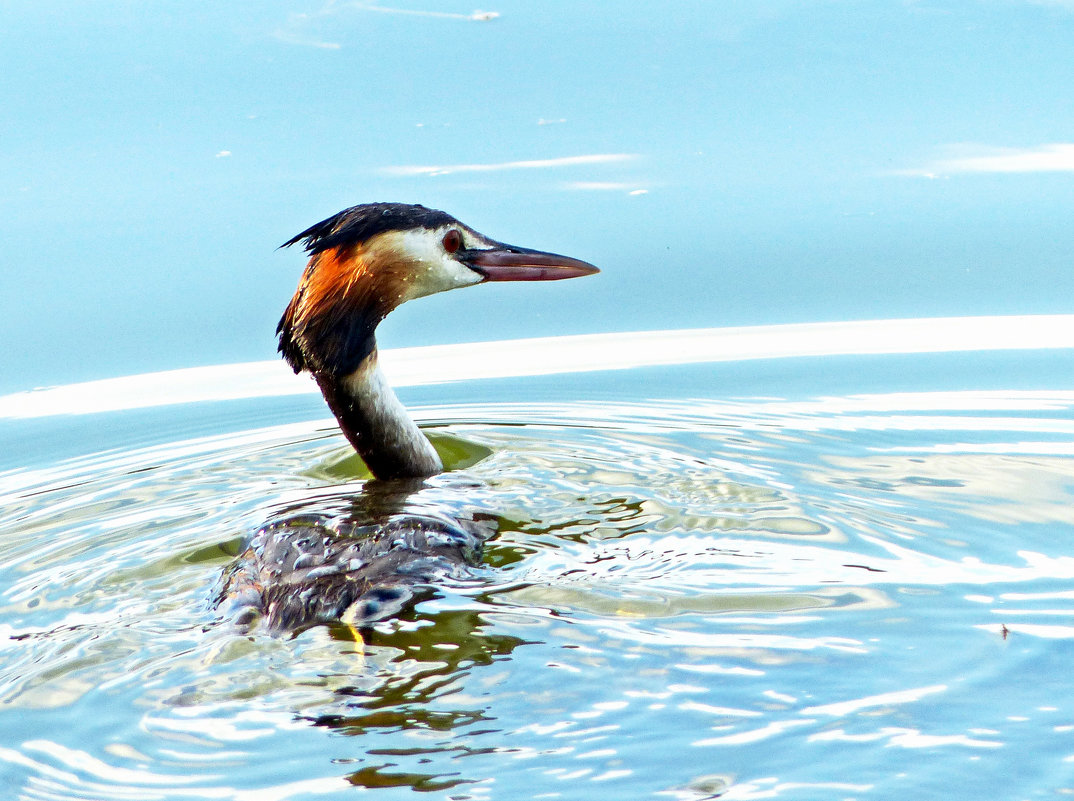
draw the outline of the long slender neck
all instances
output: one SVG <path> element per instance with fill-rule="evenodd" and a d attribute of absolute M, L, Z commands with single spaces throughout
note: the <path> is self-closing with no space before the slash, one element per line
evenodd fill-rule
<path fill-rule="evenodd" d="M 336 377 L 320 374 L 315 376 L 323 395 L 345 434 L 375 477 L 380 479 L 425 477 L 441 472 L 443 467 L 435 450 L 411 418 L 385 379 L 379 367 L 375 345 L 355 371 L 343 377 Z"/>

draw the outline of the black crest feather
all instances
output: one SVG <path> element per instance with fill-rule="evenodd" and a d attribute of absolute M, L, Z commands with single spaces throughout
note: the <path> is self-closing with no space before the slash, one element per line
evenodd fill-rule
<path fill-rule="evenodd" d="M 421 228 L 433 229 L 458 222 L 455 218 L 444 212 L 419 205 L 396 203 L 373 203 L 353 206 L 317 223 L 284 243 L 281 247 L 288 247 L 304 240 L 305 251 L 312 255 L 332 248 L 360 243 L 379 233 L 387 231 Z"/>

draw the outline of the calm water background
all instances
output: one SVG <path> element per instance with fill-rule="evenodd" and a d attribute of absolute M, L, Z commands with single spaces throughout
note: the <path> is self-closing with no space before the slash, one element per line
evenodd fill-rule
<path fill-rule="evenodd" d="M 316 220 L 359 201 L 400 200 L 441 207 L 498 239 L 579 255 L 605 268 L 598 285 L 488 288 L 482 295 L 450 294 L 399 311 L 382 331 L 384 344 L 409 345 L 549 334 L 888 317 L 1069 311 L 1074 230 L 1070 224 L 1074 10 L 1065 2 L 805 3 L 791 2 L 498 4 L 494 20 L 470 19 L 470 6 L 270 3 L 102 2 L 89 7 L 35 0 L 4 3 L 0 35 L 0 204 L 0 313 L 6 343 L 0 389 L 9 391 L 104 376 L 273 357 L 272 330 L 301 270 L 301 255 L 273 248 Z"/>
<path fill-rule="evenodd" d="M 13 799 L 351 798 L 366 788 L 383 797 L 556 798 L 1046 798 L 1074 791 L 1074 707 L 1070 700 L 1074 415 L 1070 348 L 1031 351 L 792 359 L 408 387 L 402 394 L 456 461 L 418 500 L 446 510 L 484 508 L 499 524 L 484 566 L 356 645 L 341 631 L 318 629 L 293 640 L 236 634 L 211 609 L 213 587 L 246 535 L 288 508 L 335 508 L 360 495 L 362 476 L 316 395 L 278 395 L 90 413 L 8 414 L 0 424 L 0 787 Z M 466 7 L 330 3 L 45 3 L 0 7 L 0 394 L 116 376 L 274 358 L 273 328 L 302 268 L 302 255 L 274 247 L 311 223 L 352 203 L 394 199 L 444 208 L 494 238 L 583 257 L 604 269 L 598 278 L 540 286 L 492 286 L 430 298 L 397 311 L 380 329 L 386 347 L 584 333 L 883 318 L 1071 313 L 1074 186 L 1074 6 L 1067 2 L 527 4 Z"/>

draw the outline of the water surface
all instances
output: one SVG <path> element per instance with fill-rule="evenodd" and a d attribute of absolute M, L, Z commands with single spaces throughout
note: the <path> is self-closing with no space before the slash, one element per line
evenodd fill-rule
<path fill-rule="evenodd" d="M 92 416 L 117 445 L 82 448 L 61 436 L 88 424 L 79 416 L 30 421 L 49 457 L 3 473 L 0 686 L 3 709 L 0 766 L 15 798 L 346 798 L 367 787 L 388 798 L 425 790 L 445 798 L 885 798 L 940 791 L 957 798 L 1044 797 L 1073 789 L 1074 711 L 1065 680 L 1074 636 L 1074 559 L 1069 555 L 1074 479 L 1074 400 L 1068 351 L 996 354 L 789 360 L 759 364 L 667 368 L 417 388 L 403 392 L 454 470 L 430 480 L 413 501 L 443 511 L 480 510 L 496 522 L 482 565 L 355 641 L 346 627 L 319 627 L 292 638 L 236 631 L 211 604 L 222 573 L 252 531 L 282 513 L 344 505 L 361 497 L 365 476 L 314 396 L 181 406 Z"/>

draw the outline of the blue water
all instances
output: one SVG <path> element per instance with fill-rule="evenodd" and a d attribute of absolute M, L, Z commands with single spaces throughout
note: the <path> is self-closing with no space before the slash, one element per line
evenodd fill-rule
<path fill-rule="evenodd" d="M 24 799 L 300 799 L 426 793 L 445 798 L 1038 798 L 1074 789 L 1070 664 L 1071 344 L 1054 321 L 1024 316 L 1072 313 L 1074 13 L 1068 3 L 512 3 L 485 8 L 346 2 L 204 4 L 5 2 L 0 47 L 0 334 L 0 796 Z M 386 199 L 441 207 L 493 238 L 585 258 L 603 271 L 582 283 L 485 286 L 408 303 L 380 326 L 384 348 L 577 334 L 968 315 L 1014 315 L 1036 344 L 984 337 L 973 347 L 919 334 L 916 346 L 794 353 L 797 335 L 772 330 L 773 351 L 609 371 L 504 372 L 495 378 L 413 380 L 400 390 L 456 467 L 415 499 L 449 511 L 480 508 L 499 522 L 481 567 L 356 643 L 346 630 L 316 628 L 294 639 L 235 632 L 211 605 L 221 576 L 250 534 L 286 509 L 334 507 L 362 494 L 363 478 L 317 395 L 287 387 L 264 367 L 267 389 L 199 372 L 182 381 L 155 372 L 275 359 L 274 328 L 303 268 L 303 256 L 276 245 L 346 205 Z M 141 375 L 107 387 L 76 383 Z"/>
<path fill-rule="evenodd" d="M 301 273 L 302 255 L 274 248 L 311 224 L 355 203 L 392 199 L 443 208 L 496 239 L 577 256 L 603 269 L 584 286 L 491 287 L 429 299 L 391 315 L 382 332 L 384 345 L 400 346 L 571 333 L 946 315 L 1070 312 L 1073 183 L 1070 179 L 1074 16 L 1064 3 L 891 3 L 681 2 L 627 7 L 610 2 L 495 5 L 493 20 L 468 19 L 474 8 L 406 4 L 243 2 L 219 8 L 171 1 L 148 5 L 110 0 L 80 9 L 52 0 L 6 2 L 0 40 L 0 91 L 0 243 L 0 328 L 5 336 L 0 392 L 164 369 L 271 358 L 274 326 Z"/>
<path fill-rule="evenodd" d="M 361 497 L 364 475 L 316 395 L 195 404 L 118 412 L 5 421 L 0 436 L 42 442 L 42 456 L 0 473 L 1 775 L 13 798 L 346 798 L 367 787 L 388 798 L 428 791 L 441 798 L 890 798 L 941 793 L 950 798 L 1037 798 L 1074 790 L 1074 712 L 1065 676 L 1074 632 L 1071 490 L 1074 485 L 1074 392 L 1070 349 L 1030 352 L 786 359 L 412 387 L 400 393 L 439 445 L 450 468 L 411 500 L 442 512 L 481 511 L 497 523 L 482 564 L 355 642 L 347 629 L 318 627 L 293 638 L 235 629 L 212 605 L 222 574 L 251 533 L 283 512 L 336 509 Z M 95 430 L 100 441 L 62 434 Z"/>

